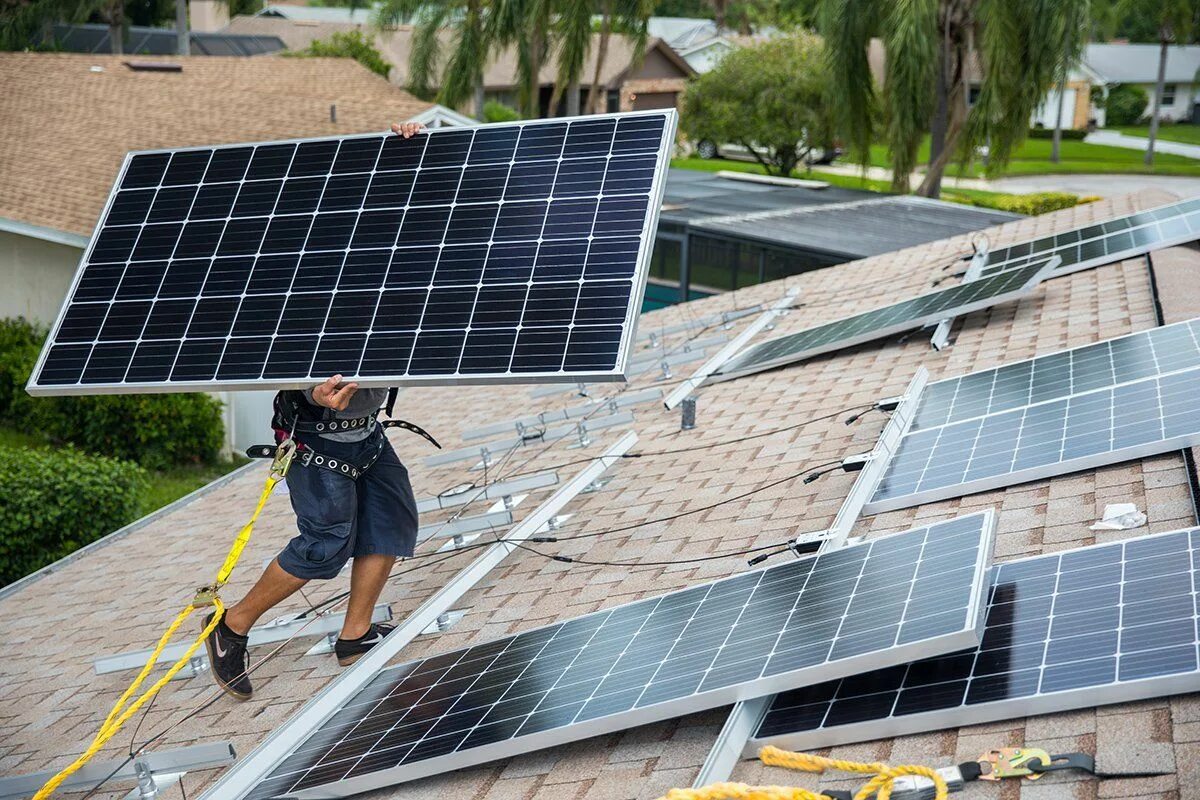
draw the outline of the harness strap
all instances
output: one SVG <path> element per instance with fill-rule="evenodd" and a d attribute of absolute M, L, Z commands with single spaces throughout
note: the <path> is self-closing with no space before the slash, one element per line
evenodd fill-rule
<path fill-rule="evenodd" d="M 389 419 L 380 421 L 380 425 L 385 429 L 393 427 L 397 427 L 419 435 L 425 439 L 438 449 L 442 449 L 442 447 L 432 435 L 416 424 L 404 420 L 396 419 Z"/>

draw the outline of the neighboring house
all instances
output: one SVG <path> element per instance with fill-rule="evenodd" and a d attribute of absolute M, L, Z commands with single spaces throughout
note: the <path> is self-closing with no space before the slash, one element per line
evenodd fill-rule
<path fill-rule="evenodd" d="M 414 119 L 435 125 L 466 118 L 403 92 L 350 59 L 303 58 L 173 57 L 153 63 L 121 56 L 44 53 L 0 53 L 0 74 L 4 74 L 4 91 L 0 93 L 0 282 L 0 317 L 22 316 L 50 325 L 55 319 L 127 151 L 134 150 L 383 131 L 393 121 Z M 230 444 L 242 446 L 261 436 L 266 406 L 260 393 L 239 393 L 228 403 Z M 179 69 L 163 72 L 166 63 Z"/>
<path fill-rule="evenodd" d="M 326 22 L 359 25 L 369 25 L 375 12 L 375 5 L 371 5 L 358 8 L 327 6 L 293 5 L 284 4 L 267 4 L 258 12 L 256 16 L 287 19 L 300 22 Z"/>
<path fill-rule="evenodd" d="M 605 96 L 605 109 L 609 111 L 627 111 L 677 106 L 686 81 L 696 73 L 673 49 L 659 38 L 649 40 L 643 59 L 635 62 L 633 42 L 628 37 L 612 36 L 601 72 L 601 83 Z M 326 21 L 262 14 L 234 17 L 223 32 L 234 34 L 278 37 L 292 50 L 304 49 L 313 41 L 330 39 L 335 33 L 358 30 L 373 36 L 382 55 L 392 66 L 390 81 L 402 86 L 408 83 L 413 26 L 403 25 L 382 31 L 375 30 L 366 22 Z M 517 60 L 515 50 L 509 48 L 492 59 L 484 73 L 485 97 L 515 107 L 517 95 Z M 547 114 L 558 68 L 554 57 L 544 63 L 540 72 L 541 104 L 543 115 Z M 585 102 L 595 66 L 598 38 L 596 33 L 580 78 L 581 105 Z M 270 6 L 274 10 L 295 8 Z M 443 46 L 450 45 L 447 33 Z M 304 9 L 333 11 L 340 9 Z"/>
<path fill-rule="evenodd" d="M 1149 97 L 1146 114 L 1152 113 L 1157 84 L 1160 49 L 1158 44 L 1092 44 L 1087 46 L 1083 58 L 1084 66 L 1096 76 L 1097 85 L 1107 87 L 1119 84 L 1130 84 L 1142 87 Z M 1200 124 L 1200 45 L 1169 46 L 1163 95 L 1159 112 L 1160 119 L 1175 121 L 1191 120 Z"/>
<path fill-rule="evenodd" d="M 890 571 L 866 573 L 853 557 L 810 571 L 784 546 L 792 537 L 829 529 L 859 476 L 837 469 L 814 483 L 800 478 L 816 466 L 872 450 L 889 420 L 876 410 L 848 427 L 850 411 L 903 393 L 921 367 L 936 381 L 1011 364 L 996 384 L 966 381 L 926 392 L 919 423 L 936 426 L 954 410 L 957 426 L 931 429 L 944 467 L 958 473 L 1035 453 L 1038 432 L 1073 456 L 1106 450 L 1112 437 L 1141 442 L 1160 396 L 1176 407 L 1196 351 L 1175 336 L 1159 387 L 1114 382 L 1155 372 L 1141 347 L 1095 346 L 1073 361 L 1076 395 L 1022 409 L 1024 392 L 1065 394 L 1069 367 L 1032 370 L 1020 360 L 1098 342 L 1200 315 L 1200 252 L 1179 246 L 1048 280 L 1030 296 L 960 318 L 952 347 L 934 352 L 927 335 L 890 336 L 755 375 L 698 388 L 694 430 L 680 430 L 680 415 L 650 401 L 632 408 L 632 422 L 590 432 L 590 447 L 570 449 L 573 435 L 528 442 L 486 477 L 467 461 L 424 466 L 432 446 L 405 431 L 390 434 L 419 498 L 430 500 L 507 476 L 555 473 L 558 485 L 524 491 L 509 503 L 526 531 L 551 515 L 546 498 L 597 475 L 580 471 L 632 429 L 636 458 L 611 458 L 611 473 L 568 502 L 541 543 L 515 544 L 503 525 L 470 548 L 434 555 L 450 532 L 421 543 L 416 558 L 398 566 L 379 599 L 406 630 L 448 611 L 415 639 L 397 630 L 387 673 L 369 660 L 342 671 L 314 625 L 251 647 L 255 696 L 244 704 L 215 691 L 209 671 L 168 683 L 137 733 L 137 714 L 92 764 L 123 760 L 136 733 L 152 759 L 188 745 L 229 743 L 240 759 L 268 768 L 295 748 L 278 781 L 234 780 L 206 795 L 229 768 L 187 768 L 186 797 L 338 797 L 362 788 L 343 785 L 287 791 L 301 775 L 317 783 L 401 763 L 414 749 L 406 735 L 428 733 L 406 771 L 428 777 L 354 796 L 369 800 L 646 800 L 692 786 L 710 752 L 723 757 L 704 778 L 852 795 L 872 776 L 772 768 L 741 752 L 754 705 L 718 708 L 657 721 L 652 699 L 611 730 L 579 709 L 627 708 L 661 681 L 746 680 L 767 662 L 758 638 L 789 617 L 776 651 L 816 665 L 808 687 L 790 693 L 792 727 L 840 724 L 811 750 L 836 759 L 949 768 L 1003 746 L 1092 755 L 1103 780 L 1080 770 L 967 785 L 955 800 L 1179 800 L 1196 797 L 1200 697 L 1194 672 L 1146 678 L 1196 661 L 1194 546 L 1178 535 L 1156 548 L 1141 537 L 1196 526 L 1192 457 L 1178 449 L 1030 481 L 1017 469 L 1000 488 L 852 519 L 852 535 L 866 540 L 991 509 L 998 522 L 992 556 L 997 564 L 1084 548 L 1045 569 L 1048 559 L 1003 570 L 980 653 L 869 672 L 860 679 L 828 684 L 831 640 L 857 654 L 896 639 L 897 604 L 906 607 L 912 556 L 889 550 Z M 5 679 L 0 686 L 5 775 L 62 769 L 81 751 L 137 669 L 97 674 L 93 660 L 147 648 L 221 558 L 258 498 L 268 466 L 261 463 L 0 593 Z M 691 328 L 662 336 L 662 353 L 683 353 L 685 342 L 740 334 L 761 315 L 753 312 L 723 330 L 717 314 L 771 304 L 795 290 L 795 308 L 751 341 L 760 342 L 920 295 L 949 274 L 979 235 L 966 234 L 642 315 L 641 332 Z M 456 449 L 470 430 L 543 413 L 557 420 L 586 402 L 565 385 L 553 396 L 495 384 L 406 388 L 399 412 Z M 1166 203 L 1161 191 L 1097 202 L 988 229 L 993 249 Z M 286 497 L 274 496 L 222 597 L 240 598 L 296 529 Z M 959 554 L 932 538 L 917 578 L 923 610 L 950 610 L 927 589 L 954 574 Z M 267 616 L 339 610 L 350 572 L 312 585 Z M 649 612 L 623 609 L 596 638 L 588 624 L 551 625 L 696 586 Z M 1131 503 L 1148 518 L 1133 530 L 1090 530 L 1108 504 Z M 775 553 L 763 567 L 793 566 L 773 585 L 746 566 L 750 548 Z M 433 528 L 454 512 L 478 519 L 498 497 L 420 515 Z M 530 669 L 509 637 L 545 626 Z M 693 614 L 705 582 L 734 578 L 714 607 Z M 632 378 L 629 394 L 676 387 L 654 369 Z M 422 762 L 466 743 L 491 761 Z M 820 596 L 792 607 L 777 589 L 789 579 Z M 599 419 L 621 384 L 588 384 Z M 1108 424 L 1111 397 L 1148 398 Z M 673 651 L 685 627 L 695 625 L 705 643 Z M 128 778 L 98 787 L 101 798 L 120 798 L 132 784 Z M 286 725 L 300 714 L 329 723 L 320 733 Z M 324 690 L 365 684 L 362 694 L 341 702 Z M 1107 688 L 1072 698 L 1070 688 L 1106 677 Z M 1006 436 L 1025 419 L 1020 451 L 1004 450 Z M 509 735 L 523 725 L 519 740 L 492 747 L 489 730 Z M 979 420 L 991 399 L 1013 412 Z M 200 631 L 194 614 L 175 641 L 189 640 Z M 403 665 L 449 652 L 454 655 L 407 671 Z M 1141 539 L 1122 555 L 1104 544 Z M 691 374 L 698 362 L 675 367 L 676 382 Z M 179 798 L 180 788 L 163 785 L 161 798 Z M 526 682 L 503 696 L 514 673 Z M 634 355 L 654 358 L 643 339 Z"/>

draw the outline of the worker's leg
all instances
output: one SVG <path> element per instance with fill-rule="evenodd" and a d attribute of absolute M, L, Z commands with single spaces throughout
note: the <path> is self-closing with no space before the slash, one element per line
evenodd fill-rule
<path fill-rule="evenodd" d="M 339 662 L 345 664 L 369 649 L 378 639 L 372 632 L 387 634 L 388 629 L 371 625 L 372 612 L 397 557 L 405 558 L 412 555 L 416 542 L 418 522 L 416 506 L 407 472 L 389 443 L 385 442 L 379 457 L 358 483 L 357 513 L 350 601 L 339 643 Z M 358 643 L 364 636 L 370 641 Z"/>
<path fill-rule="evenodd" d="M 280 567 L 278 558 L 272 560 L 257 582 L 244 598 L 226 611 L 225 622 L 235 633 L 246 635 L 250 629 L 262 615 L 304 586 L 309 581 L 291 575 Z"/>
<path fill-rule="evenodd" d="M 345 639 L 357 639 L 366 634 L 370 628 L 373 610 L 378 600 L 396 559 L 393 555 L 374 554 L 354 557 L 351 569 L 351 590 L 340 638 Z"/>

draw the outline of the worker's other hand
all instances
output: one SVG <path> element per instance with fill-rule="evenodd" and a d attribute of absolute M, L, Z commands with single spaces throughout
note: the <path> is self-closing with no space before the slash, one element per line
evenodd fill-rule
<path fill-rule="evenodd" d="M 350 383 L 342 384 L 342 376 L 338 374 L 332 376 L 322 383 L 313 388 L 311 395 L 313 402 L 320 406 L 339 411 L 345 410 L 358 387 L 356 383 Z"/>
<path fill-rule="evenodd" d="M 405 122 L 403 123 L 394 123 L 391 127 L 392 132 L 405 138 L 409 138 L 425 129 L 425 124 L 416 122 Z"/>

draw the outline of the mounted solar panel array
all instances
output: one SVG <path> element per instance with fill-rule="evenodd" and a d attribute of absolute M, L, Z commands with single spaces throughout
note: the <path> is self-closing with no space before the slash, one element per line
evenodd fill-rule
<path fill-rule="evenodd" d="M 1200 444 L 1200 318 L 929 384 L 925 389 L 916 417 L 900 443 L 884 477 L 864 512 L 875 513 L 989 490 Z"/>
<path fill-rule="evenodd" d="M 1192 198 L 1153 209 L 1078 228 L 1042 238 L 996 249 L 987 253 L 980 275 L 985 278 L 1040 262 L 1052 256 L 1057 256 L 1063 261 L 1055 273 L 1061 275 L 1127 259 L 1169 246 L 1200 240 L 1200 198 Z"/>
<path fill-rule="evenodd" d="M 632 343 L 676 119 L 671 110 L 429 131 L 408 139 L 389 134 L 138 153 L 128 156 L 28 389 L 34 394 L 298 387 L 338 372 L 366 386 L 429 383 L 620 380 Z"/>
<path fill-rule="evenodd" d="M 602 611 L 491 642 L 386 669 L 303 742 L 249 796 L 253 798 L 343 796 L 728 703 L 918 657 L 977 644 L 995 524 L 993 513 L 983 512 Z"/>
<path fill-rule="evenodd" d="M 1010 301 L 1029 293 L 1043 280 L 1051 275 L 1058 262 L 1054 258 L 991 277 L 941 290 L 860 314 L 766 341 L 746 349 L 724 363 L 713 377 L 726 380 L 792 363 L 936 323 L 948 316 L 964 314 Z"/>
<path fill-rule="evenodd" d="M 747 748 L 747 754 L 766 744 L 801 750 L 1129 701 L 1199 690 L 1197 569 L 1200 564 L 1200 528 L 1159 534 L 1012 561 L 993 567 L 986 627 L 980 647 L 839 680 L 808 686 L 777 696 Z"/>

